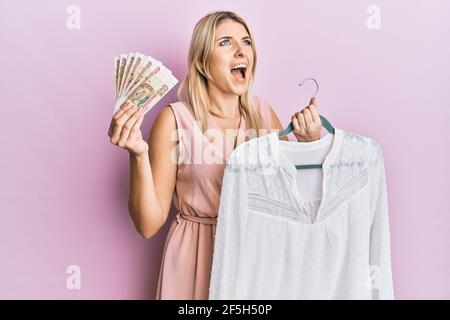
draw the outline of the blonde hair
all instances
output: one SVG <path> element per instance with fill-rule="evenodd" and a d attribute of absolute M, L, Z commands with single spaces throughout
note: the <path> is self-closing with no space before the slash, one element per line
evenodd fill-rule
<path fill-rule="evenodd" d="M 249 29 L 243 18 L 232 12 L 228 11 L 217 11 L 208 14 L 198 21 L 194 28 L 190 44 L 188 58 L 188 69 L 185 77 L 180 84 L 177 94 L 179 100 L 185 103 L 194 115 L 195 120 L 201 123 L 202 132 L 206 131 L 208 127 L 207 123 L 208 109 L 210 102 L 207 90 L 207 79 L 211 78 L 209 70 L 211 57 L 214 46 L 216 27 L 223 20 L 230 19 L 243 25 L 252 40 L 251 45 L 254 56 L 254 62 L 251 74 L 249 76 L 249 86 L 247 92 L 239 96 L 239 104 L 246 120 L 246 130 L 253 129 L 251 134 L 259 136 L 265 130 L 261 114 L 257 111 L 253 102 L 251 90 L 254 81 L 257 59 L 254 41 Z M 200 66 L 205 66 L 203 71 Z"/>

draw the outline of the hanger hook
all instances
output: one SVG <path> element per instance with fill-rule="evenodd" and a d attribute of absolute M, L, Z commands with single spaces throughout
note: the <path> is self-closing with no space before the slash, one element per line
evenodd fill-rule
<path fill-rule="evenodd" d="M 304 85 L 302 84 L 307 80 L 313 80 L 315 82 L 316 86 L 316 90 L 314 96 L 318 96 L 317 95 L 319 88 L 318 82 L 315 79 L 311 78 L 306 78 L 298 85 L 300 86 Z"/>

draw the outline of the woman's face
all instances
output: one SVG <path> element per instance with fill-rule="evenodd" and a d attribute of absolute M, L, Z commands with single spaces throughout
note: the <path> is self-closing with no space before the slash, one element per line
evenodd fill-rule
<path fill-rule="evenodd" d="M 232 94 L 241 95 L 248 91 L 249 78 L 252 72 L 253 66 L 253 60 L 254 56 L 249 35 L 243 25 L 230 19 L 227 19 L 218 24 L 216 28 L 216 36 L 212 53 L 210 68 L 212 79 L 209 79 L 208 86 L 212 85 L 216 87 L 221 91 L 228 94 Z M 232 68 L 239 64 L 246 66 L 243 68 L 232 71 Z"/>

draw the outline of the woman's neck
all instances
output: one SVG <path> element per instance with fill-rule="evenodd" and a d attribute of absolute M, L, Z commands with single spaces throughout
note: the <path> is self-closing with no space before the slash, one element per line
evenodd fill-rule
<path fill-rule="evenodd" d="M 240 116 L 239 103 L 239 96 L 235 95 L 225 95 L 210 95 L 210 103 L 209 112 L 216 117 L 224 119 L 232 119 L 236 118 Z"/>

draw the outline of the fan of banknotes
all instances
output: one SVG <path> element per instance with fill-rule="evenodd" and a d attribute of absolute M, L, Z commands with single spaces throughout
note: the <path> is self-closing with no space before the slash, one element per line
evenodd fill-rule
<path fill-rule="evenodd" d="M 144 114 L 148 112 L 164 96 L 179 82 L 172 74 L 172 72 L 159 61 L 152 57 L 139 53 L 129 53 L 114 57 L 115 93 L 115 103 L 114 114 L 125 102 L 129 101 L 135 105 L 144 109 Z"/>

